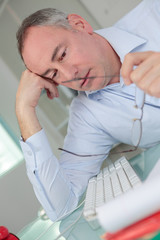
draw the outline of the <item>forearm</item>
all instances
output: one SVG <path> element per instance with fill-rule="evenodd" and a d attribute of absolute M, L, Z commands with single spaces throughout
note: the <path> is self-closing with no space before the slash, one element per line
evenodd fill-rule
<path fill-rule="evenodd" d="M 24 141 L 27 141 L 25 140 L 41 130 L 42 128 L 39 122 L 37 117 L 35 108 L 29 107 L 21 107 L 16 106 L 16 112 L 17 118 L 19 125 L 21 133 L 22 136 Z"/>
<path fill-rule="evenodd" d="M 42 89 L 46 89 L 47 90 L 47 94 L 50 99 L 54 99 L 54 96 L 58 96 L 58 91 L 55 85 L 31 72 L 29 70 L 25 70 L 22 74 L 22 75 L 16 96 L 16 113 L 19 125 L 23 139 L 25 140 L 34 134 L 41 130 L 41 126 L 38 120 L 36 113 L 36 106 L 38 105 L 39 97 L 40 99 Z"/>

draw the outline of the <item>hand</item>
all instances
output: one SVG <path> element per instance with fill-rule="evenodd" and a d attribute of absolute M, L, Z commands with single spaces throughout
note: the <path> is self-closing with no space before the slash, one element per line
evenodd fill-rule
<path fill-rule="evenodd" d="M 130 53 L 126 55 L 121 69 L 121 74 L 124 79 L 125 84 L 128 85 L 132 83 L 134 83 L 145 92 L 152 96 L 159 97 L 160 97 L 160 52 L 155 52 L 149 51 L 147 52 L 142 52 Z M 133 66 L 137 66 L 137 68 L 133 70 Z"/>
<path fill-rule="evenodd" d="M 58 92 L 56 84 L 54 83 L 50 80 L 43 79 L 43 78 L 33 73 L 28 70 L 25 70 L 22 74 L 22 75 L 18 89 L 16 96 L 16 113 L 22 135 L 24 140 L 25 140 L 35 133 L 39 131 L 40 131 L 41 127 L 37 118 L 35 110 L 36 107 L 41 94 L 41 90 L 45 88 L 47 92 L 47 96 L 51 99 L 55 98 L 53 97 L 58 97 Z"/>
<path fill-rule="evenodd" d="M 50 80 L 43 79 L 43 78 L 33 73 L 28 70 L 25 70 L 22 74 L 20 82 L 16 96 L 16 105 L 26 107 L 31 107 L 35 108 L 37 106 L 39 98 L 40 98 L 41 92 L 44 88 L 46 89 L 48 98 L 53 99 L 54 97 L 58 97 L 58 92 L 56 84 Z"/>

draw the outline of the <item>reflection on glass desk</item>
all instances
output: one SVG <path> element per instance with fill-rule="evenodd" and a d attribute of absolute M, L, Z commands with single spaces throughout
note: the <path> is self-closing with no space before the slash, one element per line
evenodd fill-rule
<path fill-rule="evenodd" d="M 24 158 L 18 142 L 18 139 L 11 130 L 7 124 L 2 118 L 0 115 L 0 155 L 0 177 L 2 176 L 22 162 Z"/>
<path fill-rule="evenodd" d="M 70 215 L 64 219 L 55 223 L 49 220 L 45 220 L 40 217 L 38 218 L 22 230 L 18 235 L 21 240 L 55 240 L 62 232 L 62 236 L 58 239 L 64 240 L 66 239 L 73 240 L 90 240 L 88 239 L 96 240 L 100 239 L 100 236 L 105 232 L 102 228 L 96 229 L 98 230 L 93 230 L 85 220 L 82 215 L 83 205 L 75 211 Z M 145 180 L 153 168 L 160 157 L 160 145 L 158 145 L 149 149 L 130 159 L 129 161 L 143 182 Z M 73 224 L 77 219 L 80 219 L 76 223 L 68 229 L 69 226 Z M 63 230 L 69 229 L 67 230 L 63 235 Z M 153 238 L 148 238 L 151 239 Z"/>

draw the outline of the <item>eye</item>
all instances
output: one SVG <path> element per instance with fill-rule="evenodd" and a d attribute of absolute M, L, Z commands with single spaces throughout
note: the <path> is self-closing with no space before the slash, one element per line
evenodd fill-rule
<path fill-rule="evenodd" d="M 61 62 L 66 55 L 66 48 L 64 52 L 63 50 L 63 52 L 60 58 L 59 57 L 59 62 Z"/>
<path fill-rule="evenodd" d="M 57 70 L 55 70 L 53 74 L 51 79 L 54 80 L 54 78 L 55 78 L 57 74 Z"/>

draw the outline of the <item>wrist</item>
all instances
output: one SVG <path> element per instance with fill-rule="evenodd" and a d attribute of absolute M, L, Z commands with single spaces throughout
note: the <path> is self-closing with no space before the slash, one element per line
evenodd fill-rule
<path fill-rule="evenodd" d="M 31 106 L 20 104 L 22 105 L 19 104 L 18 106 L 16 103 L 16 108 L 15 109 L 17 118 L 22 117 L 22 118 L 31 114 L 35 114 L 35 108 L 33 107 L 29 107 Z"/>

